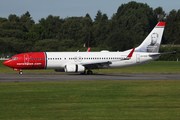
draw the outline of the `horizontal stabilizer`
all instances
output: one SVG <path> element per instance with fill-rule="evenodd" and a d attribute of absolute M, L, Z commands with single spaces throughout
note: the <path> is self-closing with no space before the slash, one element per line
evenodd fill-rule
<path fill-rule="evenodd" d="M 167 54 L 173 54 L 177 52 L 175 51 L 171 52 L 167 52 L 163 53 L 154 53 L 148 55 L 150 56 L 157 56 Z"/>

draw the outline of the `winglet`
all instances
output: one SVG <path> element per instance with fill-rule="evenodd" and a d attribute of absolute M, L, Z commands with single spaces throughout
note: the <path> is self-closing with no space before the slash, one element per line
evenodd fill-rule
<path fill-rule="evenodd" d="M 133 48 L 133 49 L 126 58 L 122 59 L 125 60 L 129 60 L 132 56 L 134 52 L 135 48 Z"/>
<path fill-rule="evenodd" d="M 134 52 L 135 48 L 133 48 L 133 49 L 129 54 L 127 57 L 127 58 L 131 58 Z"/>
<path fill-rule="evenodd" d="M 86 52 L 90 52 L 91 48 L 92 47 L 89 47 Z"/>

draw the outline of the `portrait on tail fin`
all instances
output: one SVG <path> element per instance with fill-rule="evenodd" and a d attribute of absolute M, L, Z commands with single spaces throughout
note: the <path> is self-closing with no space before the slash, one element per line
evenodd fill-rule
<path fill-rule="evenodd" d="M 152 53 L 157 52 L 158 52 L 160 44 L 161 43 L 156 42 L 158 41 L 158 37 L 159 37 L 158 33 L 153 33 L 151 36 L 151 42 L 147 47 L 147 52 L 154 52 Z"/>

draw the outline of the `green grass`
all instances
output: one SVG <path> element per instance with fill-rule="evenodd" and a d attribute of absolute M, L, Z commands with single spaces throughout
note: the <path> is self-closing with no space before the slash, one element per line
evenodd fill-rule
<path fill-rule="evenodd" d="M 118 69 L 102 69 L 98 71 L 99 70 L 94 70 L 95 73 L 96 71 L 102 73 L 100 72 L 105 73 L 180 73 L 180 62 L 174 61 L 153 61 L 147 64 L 143 64 L 131 67 L 124 68 Z"/>
<path fill-rule="evenodd" d="M 132 67 L 117 69 L 107 69 L 93 70 L 94 73 L 180 73 L 180 62 L 174 61 L 153 61 L 147 64 L 144 64 Z M 1 59 L 0 61 L 0 73 L 18 73 L 17 71 L 13 71 L 12 68 L 7 67 L 3 65 L 3 61 Z M 53 70 L 23 70 L 24 73 L 55 73 L 55 71 Z"/>
<path fill-rule="evenodd" d="M 130 81 L 110 81 L 81 81 L 73 82 L 75 81 L 59 82 L 9 82 L 0 83 L 0 119 L 6 119 L 31 120 L 29 119 L 38 120 L 53 120 L 51 119 L 70 120 L 76 119 L 79 120 L 86 120 L 90 119 L 99 120 L 104 120 L 108 119 L 112 120 L 123 119 L 138 119 L 165 120 L 179 120 L 180 118 L 180 80 L 162 80 Z"/>

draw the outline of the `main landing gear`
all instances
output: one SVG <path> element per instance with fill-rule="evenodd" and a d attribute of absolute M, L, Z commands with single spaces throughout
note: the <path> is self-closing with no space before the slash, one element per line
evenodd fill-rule
<path fill-rule="evenodd" d="M 19 71 L 19 74 L 22 75 L 24 73 L 21 71 Z"/>
<path fill-rule="evenodd" d="M 87 74 L 88 75 L 92 75 L 94 73 L 90 70 L 86 71 L 88 72 L 84 71 L 85 72 L 80 74 L 85 75 Z"/>
<path fill-rule="evenodd" d="M 88 70 L 87 73 L 87 75 L 92 75 L 94 73 L 90 70 Z"/>

